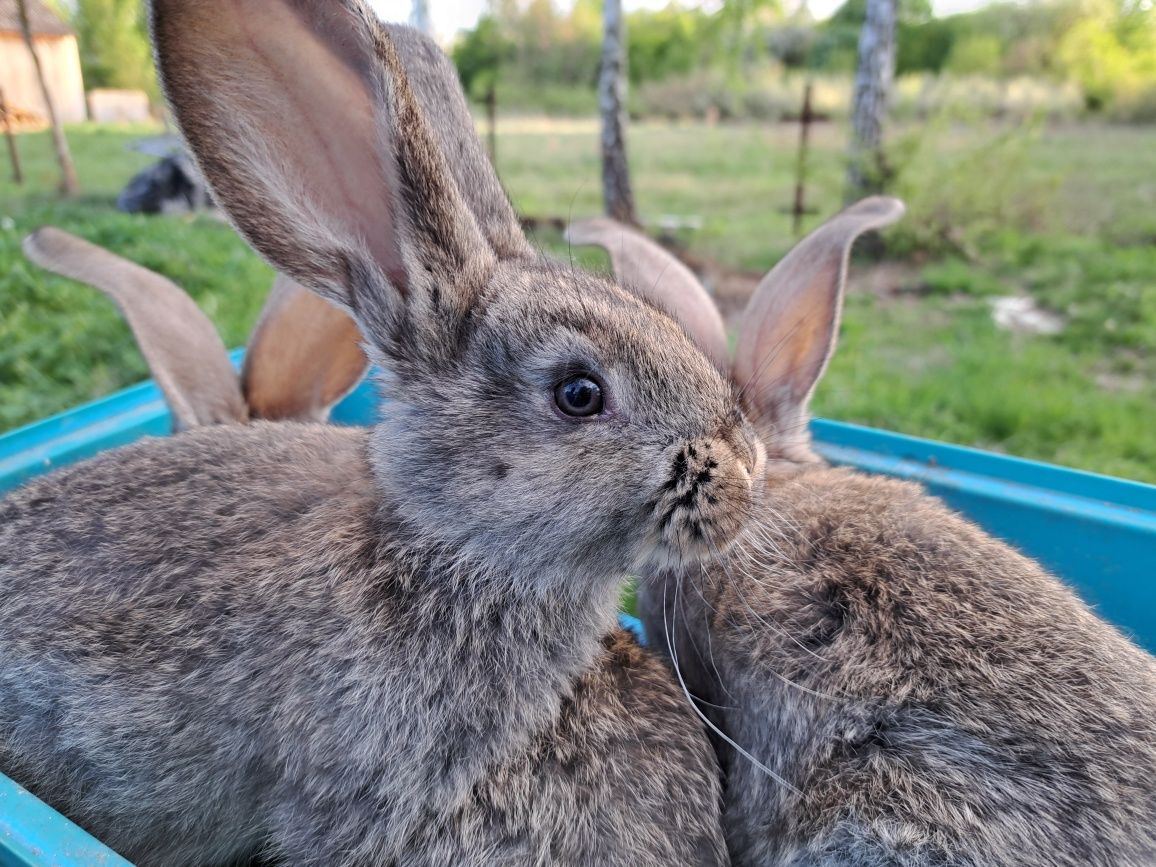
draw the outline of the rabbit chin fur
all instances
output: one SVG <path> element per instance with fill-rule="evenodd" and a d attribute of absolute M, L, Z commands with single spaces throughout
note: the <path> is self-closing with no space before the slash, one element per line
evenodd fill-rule
<path fill-rule="evenodd" d="M 717 764 L 691 710 L 661 665 L 611 626 L 617 585 L 608 580 L 581 605 L 574 584 L 547 582 L 470 563 L 469 554 L 414 542 L 392 502 L 373 481 L 367 432 L 316 425 L 258 423 L 247 427 L 202 428 L 164 440 L 146 440 L 33 482 L 0 503 L 0 768 L 137 863 L 146 865 L 223 864 L 260 851 L 293 864 L 725 864 L 720 827 Z"/>
<path fill-rule="evenodd" d="M 1029 560 L 965 521 L 914 485 L 818 467 L 769 481 L 765 510 L 719 564 L 650 582 L 639 594 L 640 611 L 660 648 L 670 624 L 680 669 L 716 725 L 792 787 L 782 786 L 721 741 L 718 745 L 726 779 L 724 825 L 736 865 L 956 865 L 966 867 L 1114 865 L 1134 867 L 1156 863 L 1156 663 L 1095 615 L 1068 589 Z"/>

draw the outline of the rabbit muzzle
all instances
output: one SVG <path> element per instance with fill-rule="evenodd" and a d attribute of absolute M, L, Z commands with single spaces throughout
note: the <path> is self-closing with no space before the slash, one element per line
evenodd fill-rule
<path fill-rule="evenodd" d="M 654 501 L 655 534 L 644 558 L 648 567 L 677 567 L 721 556 L 740 534 L 753 514 L 766 452 L 757 436 L 743 424 L 718 436 L 695 438 L 673 446 L 669 451 L 669 475 Z"/>

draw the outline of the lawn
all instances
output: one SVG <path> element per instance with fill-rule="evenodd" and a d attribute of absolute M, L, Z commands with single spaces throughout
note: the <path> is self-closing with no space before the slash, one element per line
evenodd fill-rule
<path fill-rule="evenodd" d="M 1013 129 L 936 124 L 895 137 L 895 187 L 911 202 L 912 215 L 888 238 L 892 259 L 880 265 L 857 261 L 839 355 L 815 399 L 819 414 L 1156 483 L 1156 136 L 1151 129 L 1095 126 Z M 78 127 L 69 131 L 86 197 L 66 204 L 54 200 L 49 145 L 43 134 L 19 139 L 30 178 L 23 190 L 0 178 L 0 428 L 5 430 L 143 378 L 144 366 L 112 307 L 92 290 L 48 276 L 23 261 L 18 242 L 31 228 L 56 223 L 169 276 L 185 287 L 218 325 L 230 346 L 241 344 L 271 276 L 226 226 L 208 217 L 143 217 L 118 214 L 111 201 L 130 175 L 149 161 L 126 146 L 151 130 Z M 630 130 L 637 199 L 645 220 L 666 214 L 702 216 L 702 229 L 681 235 L 691 252 L 756 274 L 770 267 L 793 242 L 785 209 L 791 200 L 796 129 L 789 127 L 642 124 Z M 595 122 L 508 118 L 499 125 L 498 167 L 520 211 L 532 215 L 579 216 L 597 212 L 600 197 Z M 825 216 L 839 207 L 845 129 L 817 126 L 810 163 L 809 201 Z M 1014 334 L 996 329 L 990 314 L 991 297 L 1025 293 L 1064 317 L 1068 326 L 1057 336 Z M 565 250 L 558 236 L 543 232 L 538 241 L 550 250 Z M 581 255 L 581 261 L 600 266 L 599 256 Z"/>

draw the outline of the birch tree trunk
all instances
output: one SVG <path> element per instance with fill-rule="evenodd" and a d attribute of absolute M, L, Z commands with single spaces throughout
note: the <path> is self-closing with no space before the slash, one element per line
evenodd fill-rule
<path fill-rule="evenodd" d="M 880 190 L 882 179 L 882 136 L 891 88 L 895 73 L 897 0 L 866 0 L 866 15 L 858 45 L 858 65 L 854 90 L 852 114 L 852 138 L 850 151 L 847 199 L 852 201 Z"/>
<path fill-rule="evenodd" d="M 602 127 L 601 136 L 603 194 L 606 213 L 620 222 L 637 225 L 625 144 L 626 116 L 626 35 L 621 0 L 604 0 L 604 37 L 598 91 Z"/>
<path fill-rule="evenodd" d="M 56 113 L 53 99 L 47 84 L 31 30 L 26 0 L 16 0 L 17 9 L 24 41 L 32 57 L 38 81 L 49 116 L 54 147 L 61 174 L 61 193 L 67 197 L 75 196 L 79 191 L 79 184 L 63 128 Z"/>
<path fill-rule="evenodd" d="M 410 23 L 414 28 L 419 30 L 427 35 L 432 35 L 432 24 L 430 18 L 428 0 L 413 0 L 410 19 Z"/>

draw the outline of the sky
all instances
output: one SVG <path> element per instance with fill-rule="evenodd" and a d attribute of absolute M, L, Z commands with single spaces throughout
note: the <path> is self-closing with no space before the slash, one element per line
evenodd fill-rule
<path fill-rule="evenodd" d="M 486 0 L 428 0 L 433 26 L 439 38 L 443 40 L 451 40 L 458 30 L 471 28 L 486 6 Z M 370 0 L 371 4 L 382 18 L 392 21 L 408 21 L 410 14 L 412 0 Z M 932 0 L 932 7 L 937 15 L 947 15 L 971 10 L 985 4 L 986 0 Z M 809 9 L 818 18 L 827 17 L 841 4 L 843 0 L 808 0 Z M 624 6 L 629 11 L 641 8 L 658 9 L 667 5 L 671 0 L 624 0 Z"/>

